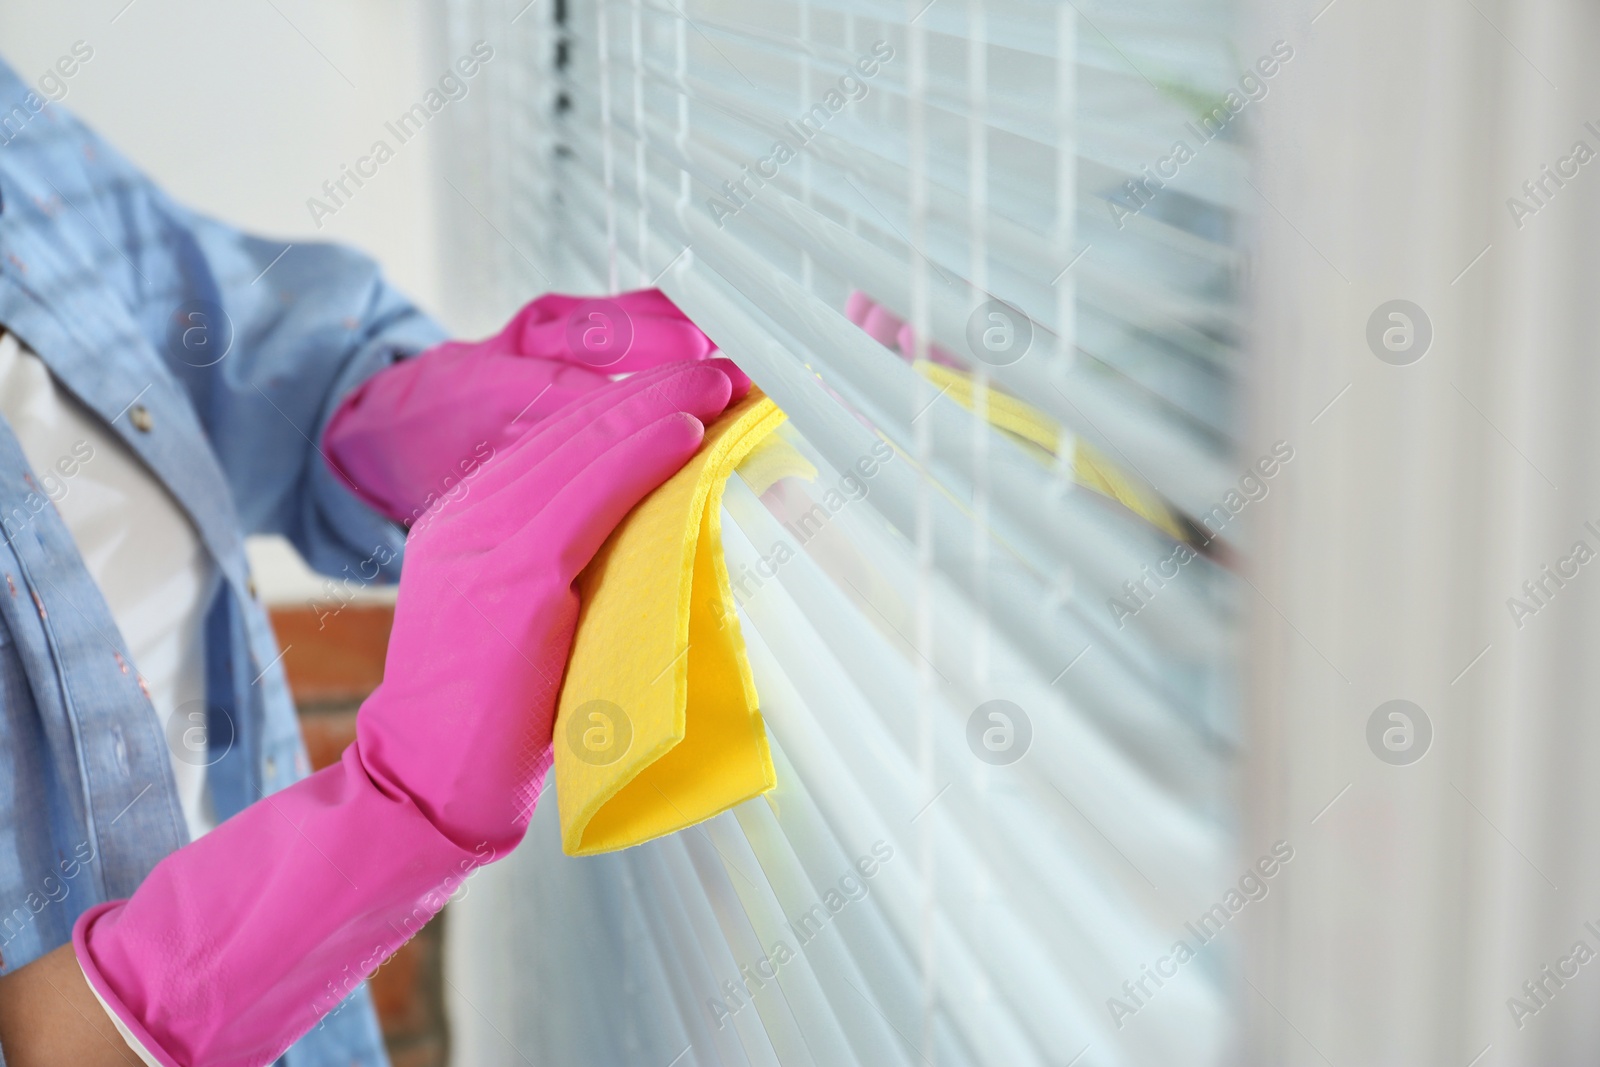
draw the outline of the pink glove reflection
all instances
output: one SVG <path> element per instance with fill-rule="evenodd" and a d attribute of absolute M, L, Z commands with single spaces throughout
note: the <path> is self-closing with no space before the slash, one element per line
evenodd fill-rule
<path fill-rule="evenodd" d="M 495 457 L 470 496 L 437 512 L 407 550 L 382 684 L 359 709 L 356 738 L 338 764 L 262 800 L 159 863 L 130 900 L 97 905 L 81 915 L 74 929 L 74 952 L 92 987 L 150 1055 L 169 1067 L 261 1067 L 274 1059 L 437 912 L 468 872 L 513 848 L 523 836 L 548 765 L 557 696 L 579 610 L 573 580 L 626 512 L 694 455 L 707 423 L 723 410 L 736 388 L 718 364 L 678 364 L 598 388 Z"/>
<path fill-rule="evenodd" d="M 440 498 L 457 495 L 456 487 L 493 455 L 570 401 L 606 384 L 614 374 L 631 373 L 668 363 L 707 358 L 715 345 L 658 290 L 640 290 L 598 300 L 550 293 L 526 305 L 497 336 L 474 342 L 449 341 L 374 376 L 347 396 L 328 424 L 323 443 L 335 469 L 350 488 L 367 503 L 395 521 L 413 522 Z"/>
<path fill-rule="evenodd" d="M 860 290 L 852 290 L 847 299 L 845 310 L 846 317 L 879 343 L 899 353 L 906 361 L 916 359 L 916 334 L 909 324 Z M 932 362 L 960 370 L 966 369 L 966 364 L 943 346 L 930 342 L 926 356 Z"/>

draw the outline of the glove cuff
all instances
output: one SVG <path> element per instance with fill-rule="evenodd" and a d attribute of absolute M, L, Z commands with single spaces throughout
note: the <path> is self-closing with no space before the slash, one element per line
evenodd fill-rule
<path fill-rule="evenodd" d="M 337 764 L 251 806 L 204 837 L 163 859 L 131 898 L 90 908 L 74 924 L 73 943 L 78 962 L 96 995 L 137 1044 L 162 1067 L 264 1067 L 316 1024 L 436 914 L 470 872 L 497 857 L 461 848 L 439 833 L 408 797 L 383 789 L 366 771 L 355 743 Z"/>
<path fill-rule="evenodd" d="M 93 963 L 87 951 L 87 939 L 89 930 L 100 915 L 123 906 L 122 900 L 98 904 L 82 916 L 74 928 L 73 941 L 79 967 L 95 997 L 128 1046 L 147 1067 L 183 1067 L 163 1051 L 134 1015 L 122 1004 Z"/>

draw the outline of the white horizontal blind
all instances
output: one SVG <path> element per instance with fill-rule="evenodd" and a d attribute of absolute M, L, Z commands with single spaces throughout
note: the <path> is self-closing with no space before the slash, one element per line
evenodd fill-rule
<path fill-rule="evenodd" d="M 780 773 L 777 793 L 672 839 L 594 861 L 560 859 L 550 807 L 517 857 L 485 872 L 458 914 L 455 975 L 461 1062 L 849 1064 L 1207 1063 L 1222 1057 L 1231 1024 L 1227 945 L 1219 941 L 1166 985 L 1124 992 L 1230 884 L 1234 589 L 1225 571 L 1201 555 L 1159 585 L 1148 576 L 1176 551 L 1171 535 L 1073 480 L 1078 443 L 1109 457 L 1129 483 L 1198 523 L 1232 488 L 1239 152 L 1228 135 L 1207 144 L 1166 189 L 1136 198 L 1122 184 L 1162 157 L 1234 79 L 1222 4 L 1066 5 L 939 0 L 932 4 L 633 0 L 504 6 L 451 3 L 454 36 L 510 41 L 480 128 L 462 133 L 448 177 L 458 188 L 457 254 L 486 326 L 542 288 L 596 293 L 659 284 L 791 415 L 783 437 L 817 472 L 762 493 L 734 479 L 724 515 L 727 556 Z M 912 325 L 911 358 L 947 351 L 973 375 L 979 406 L 987 387 L 1024 400 L 1062 429 L 1054 456 L 991 427 L 844 316 L 849 293 L 861 290 Z M 1016 361 L 976 358 L 967 334 L 992 295 L 1033 341 Z M 986 761 L 984 704 L 1000 699 L 1020 710 L 1009 764 Z M 820 533 L 796 532 L 798 514 L 824 515 Z M 828 919 L 814 938 L 802 921 L 820 906 Z"/>

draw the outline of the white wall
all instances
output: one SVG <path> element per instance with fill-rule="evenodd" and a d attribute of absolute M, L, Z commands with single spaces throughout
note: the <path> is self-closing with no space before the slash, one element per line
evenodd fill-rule
<path fill-rule="evenodd" d="M 315 225 L 305 202 L 383 134 L 383 124 L 415 102 L 446 65 L 428 0 L 255 0 L 224 4 L 182 0 L 54 0 L 0 5 L 0 53 L 25 80 L 35 80 L 80 39 L 93 47 L 93 56 L 69 82 L 64 101 L 185 203 L 248 229 L 285 238 L 330 239 L 353 244 L 379 259 L 392 279 L 432 312 L 439 313 L 433 168 L 440 132 L 432 126 L 406 145 L 336 214 Z M 258 581 L 269 600 L 302 600 L 320 586 L 285 544 L 251 546 Z"/>
<path fill-rule="evenodd" d="M 183 201 L 244 227 L 286 237 L 318 237 L 353 243 L 379 258 L 397 283 L 428 305 L 437 290 L 427 134 L 403 148 L 343 211 L 314 227 L 305 200 L 383 133 L 382 124 L 416 100 L 437 73 L 431 58 L 425 0 L 269 0 L 224 4 L 185 0 L 116 0 L 68 0 L 49 4 L 0 5 L 0 52 L 24 79 L 34 79 L 81 38 L 94 48 L 94 56 L 70 82 L 65 102 Z"/>

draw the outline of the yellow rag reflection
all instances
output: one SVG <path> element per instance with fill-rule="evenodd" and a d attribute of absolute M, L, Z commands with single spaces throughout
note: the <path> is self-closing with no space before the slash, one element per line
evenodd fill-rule
<path fill-rule="evenodd" d="M 776 779 L 723 556 L 720 520 L 721 500 L 728 475 L 784 420 L 784 413 L 756 389 L 709 427 L 702 448 L 688 464 L 630 512 L 579 577 L 581 611 L 559 705 L 554 744 L 557 795 L 564 851 L 575 856 L 600 853 L 635 845 L 694 824 L 775 787 Z"/>
<path fill-rule="evenodd" d="M 1187 534 L 1170 509 L 1155 495 L 1144 490 L 1123 474 L 1116 464 L 1082 441 L 1073 441 L 1073 479 L 1084 487 L 1116 501 L 1176 539 L 1185 540 Z M 987 421 L 1026 445 L 1034 446 L 1053 457 L 1059 454 L 1063 436 L 1062 428 L 1053 418 L 1031 404 L 992 388 L 987 392 Z M 919 360 L 913 364 L 915 369 L 957 403 L 971 411 L 977 408 L 977 387 L 972 374 L 927 360 Z"/>

